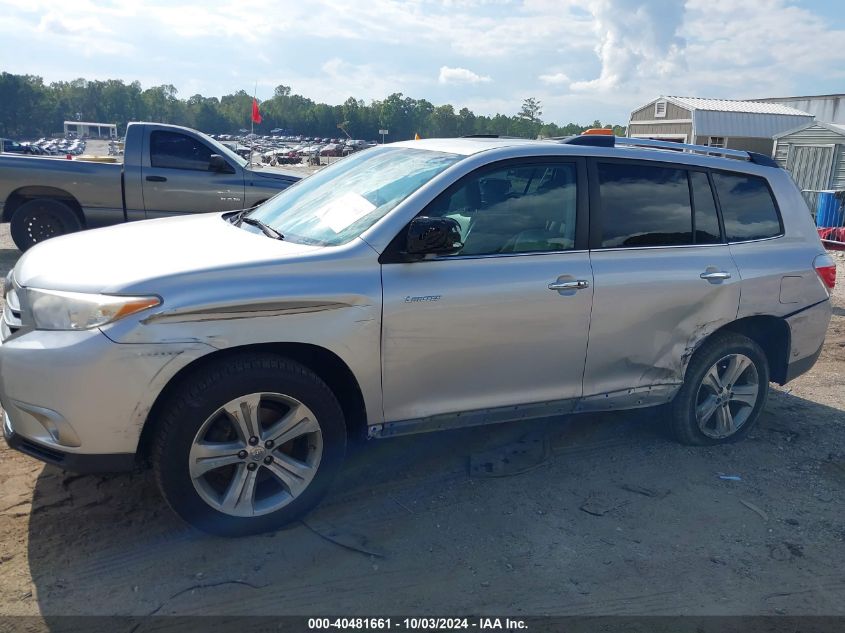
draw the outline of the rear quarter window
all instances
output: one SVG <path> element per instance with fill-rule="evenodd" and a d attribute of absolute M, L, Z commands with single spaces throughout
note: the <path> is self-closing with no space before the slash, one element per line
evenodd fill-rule
<path fill-rule="evenodd" d="M 783 233 L 781 220 L 770 189 L 765 179 L 756 176 L 713 172 L 713 178 L 722 213 L 727 241 L 736 242 L 763 239 L 779 236 Z"/>

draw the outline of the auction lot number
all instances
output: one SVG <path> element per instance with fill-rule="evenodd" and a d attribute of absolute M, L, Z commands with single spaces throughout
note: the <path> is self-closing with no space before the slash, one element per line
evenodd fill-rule
<path fill-rule="evenodd" d="M 308 618 L 308 630 L 330 630 L 334 629 L 353 630 L 428 630 L 432 631 L 449 630 L 494 630 L 513 631 L 528 628 L 523 620 L 512 620 L 508 618 L 453 618 L 431 617 L 391 618 L 376 618 L 354 617 L 352 618 Z"/>

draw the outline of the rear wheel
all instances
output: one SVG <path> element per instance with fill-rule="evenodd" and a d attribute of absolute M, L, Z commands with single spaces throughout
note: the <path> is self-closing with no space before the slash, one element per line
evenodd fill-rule
<path fill-rule="evenodd" d="M 333 393 L 314 373 L 297 363 L 270 355 L 252 354 L 215 363 L 191 376 L 165 404 L 153 450 L 153 468 L 163 495 L 177 514 L 200 529 L 216 534 L 234 536 L 276 529 L 302 516 L 319 501 L 342 464 L 347 437 L 342 411 Z"/>
<path fill-rule="evenodd" d="M 25 251 L 33 246 L 50 238 L 78 231 L 82 228 L 82 224 L 73 209 L 65 203 L 54 199 L 42 198 L 27 201 L 15 210 L 12 216 L 10 226 L 11 235 L 14 242 L 21 251 Z"/>
<path fill-rule="evenodd" d="M 723 334 L 706 343 L 696 352 L 688 367 L 684 384 L 672 403 L 672 432 L 681 443 L 696 445 L 715 444 L 734 441 L 746 436 L 758 419 L 765 405 L 768 393 L 769 371 L 767 360 L 761 348 L 752 340 L 739 334 Z"/>

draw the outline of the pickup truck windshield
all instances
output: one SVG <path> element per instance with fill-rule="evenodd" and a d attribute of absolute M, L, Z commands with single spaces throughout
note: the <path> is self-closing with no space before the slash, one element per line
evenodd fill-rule
<path fill-rule="evenodd" d="M 332 246 L 345 243 L 360 235 L 407 197 L 435 176 L 463 157 L 454 154 L 399 147 L 377 147 L 348 157 L 292 186 L 256 209 L 250 216 L 263 222 L 284 235 L 286 241 Z"/>

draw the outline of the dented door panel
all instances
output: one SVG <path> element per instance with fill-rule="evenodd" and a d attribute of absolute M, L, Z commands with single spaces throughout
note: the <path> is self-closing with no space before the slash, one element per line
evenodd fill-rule
<path fill-rule="evenodd" d="M 595 282 L 594 297 L 584 382 L 584 397 L 607 395 L 612 399 L 628 390 L 664 385 L 680 387 L 690 355 L 708 335 L 736 318 L 740 297 L 740 277 L 727 246 L 722 245 L 665 247 L 598 250 L 591 253 Z M 663 402 L 674 393 L 674 389 L 653 389 L 643 393 L 637 406 L 646 406 L 651 398 Z M 716 278 L 704 279 L 701 274 L 727 273 L 730 277 L 716 274 Z"/>

